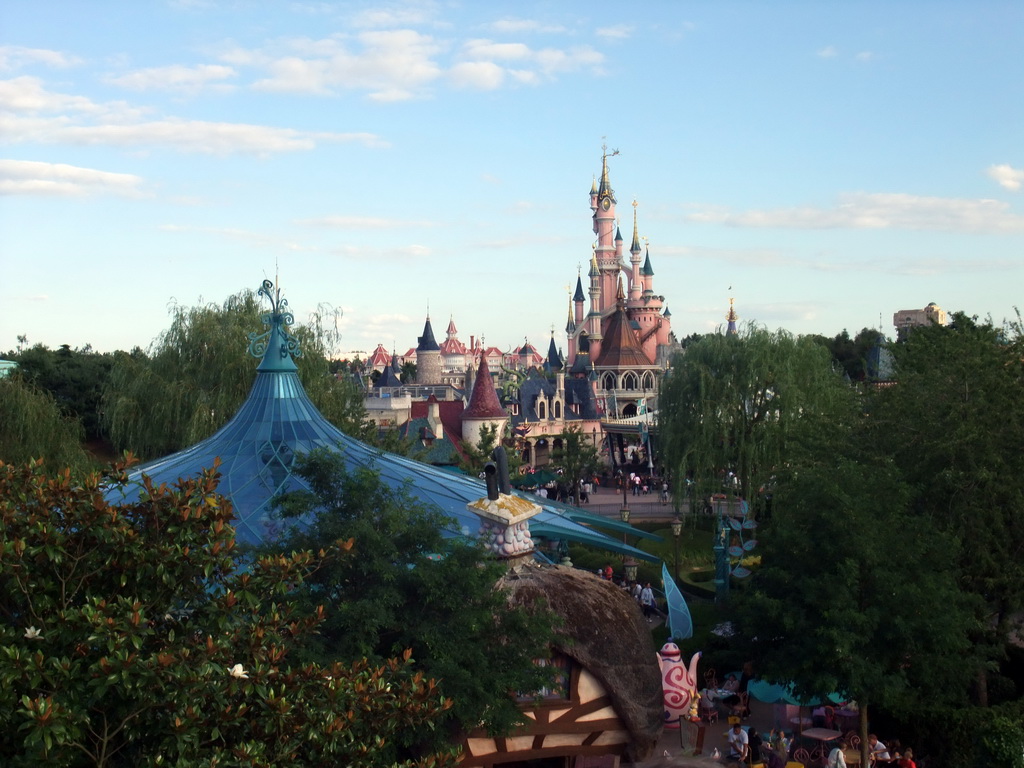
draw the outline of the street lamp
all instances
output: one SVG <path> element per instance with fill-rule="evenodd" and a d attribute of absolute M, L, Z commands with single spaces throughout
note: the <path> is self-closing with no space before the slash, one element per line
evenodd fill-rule
<path fill-rule="evenodd" d="M 629 522 L 631 512 L 628 503 L 628 495 L 624 494 L 623 501 L 623 505 L 620 509 L 619 512 L 621 520 L 624 524 Z"/>
<path fill-rule="evenodd" d="M 627 557 L 623 564 L 627 583 L 631 584 L 635 583 L 637 574 L 638 563 L 631 557 Z"/>
<path fill-rule="evenodd" d="M 723 604 L 728 600 L 730 570 L 730 564 L 727 553 L 728 541 L 728 524 L 722 513 L 720 500 L 718 499 L 715 534 L 715 539 L 713 549 L 715 556 L 715 573 L 716 603 Z"/>
<path fill-rule="evenodd" d="M 674 555 L 674 575 L 677 582 L 679 578 L 678 572 L 679 560 L 679 553 L 680 539 L 682 527 L 682 522 L 677 513 L 670 525 L 674 539 L 675 548 Z"/>

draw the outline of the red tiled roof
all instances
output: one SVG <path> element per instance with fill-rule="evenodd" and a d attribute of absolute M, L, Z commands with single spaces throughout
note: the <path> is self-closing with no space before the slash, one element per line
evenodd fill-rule
<path fill-rule="evenodd" d="M 410 419 L 427 418 L 430 404 L 435 402 L 439 407 L 439 416 L 447 437 L 461 453 L 462 428 L 462 415 L 464 411 L 464 406 L 462 400 L 448 401 L 439 401 L 432 394 L 428 400 L 422 401 L 415 401 L 411 402 Z"/>
<path fill-rule="evenodd" d="M 475 379 L 469 403 L 463 414 L 464 417 L 477 418 L 507 418 L 507 414 L 500 404 L 490 373 L 486 357 L 482 357 L 480 362 L 480 366 Z"/>

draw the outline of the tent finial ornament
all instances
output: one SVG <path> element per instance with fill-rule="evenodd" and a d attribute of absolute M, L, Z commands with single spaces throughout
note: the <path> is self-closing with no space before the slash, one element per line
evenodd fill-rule
<path fill-rule="evenodd" d="M 294 317 L 288 308 L 288 303 L 286 299 L 281 298 L 280 291 L 272 281 L 265 279 L 256 294 L 265 297 L 270 301 L 271 311 L 262 315 L 261 320 L 264 325 L 270 327 L 264 333 L 258 334 L 254 332 L 249 334 L 249 354 L 257 358 L 262 358 L 266 361 L 274 362 L 275 353 L 274 346 L 279 350 L 278 356 L 280 360 L 302 357 L 298 339 L 287 332 L 285 327 L 294 324 Z M 271 355 L 267 356 L 269 350 Z"/>

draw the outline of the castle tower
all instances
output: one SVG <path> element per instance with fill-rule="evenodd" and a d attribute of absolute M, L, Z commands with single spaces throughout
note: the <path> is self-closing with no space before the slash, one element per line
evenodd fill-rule
<path fill-rule="evenodd" d="M 496 428 L 499 441 L 506 434 L 509 419 L 498 398 L 485 356 L 481 356 L 479 369 L 477 370 L 469 402 L 462 415 L 462 440 L 474 445 L 479 443 L 481 430 L 485 426 L 492 426 Z"/>
<path fill-rule="evenodd" d="M 417 367 L 416 384 L 423 384 L 434 385 L 442 383 L 442 365 L 440 348 L 435 339 L 432 329 L 429 313 L 426 318 L 423 334 L 419 337 L 416 352 L 416 363 Z"/>
<path fill-rule="evenodd" d="M 728 335 L 734 336 L 738 334 L 737 324 L 738 316 L 734 308 L 734 300 L 731 296 L 729 300 L 730 307 L 726 317 L 728 323 L 726 333 Z"/>
<path fill-rule="evenodd" d="M 624 252 L 622 236 L 616 218 L 616 196 L 610 180 L 609 159 L 619 153 L 603 148 L 600 181 L 594 180 L 590 194 L 593 232 L 596 236 L 589 271 L 589 308 L 584 312 L 583 280 L 579 277 L 572 301 L 572 322 L 567 324 L 568 352 L 564 368 L 575 378 L 589 366 L 598 379 L 596 393 L 599 401 L 605 402 L 608 416 L 626 416 L 635 411 L 643 412 L 656 407 L 658 380 L 679 347 L 671 329 L 671 315 L 665 308 L 665 297 L 656 293 L 651 255 L 639 233 L 638 202 L 633 202 L 633 230 L 628 252 Z M 584 334 L 588 340 L 589 356 L 582 367 L 576 364 L 584 348 Z"/>

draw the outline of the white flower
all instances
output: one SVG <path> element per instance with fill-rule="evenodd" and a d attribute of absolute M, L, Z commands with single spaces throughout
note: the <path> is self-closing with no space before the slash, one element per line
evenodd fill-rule
<path fill-rule="evenodd" d="M 248 679 L 248 674 L 241 663 L 237 663 L 228 670 L 230 675 L 235 678 L 242 679 Z"/>
<path fill-rule="evenodd" d="M 25 630 L 24 637 L 25 639 L 34 640 L 41 640 L 43 639 L 41 631 L 33 626 L 31 626 Z"/>

